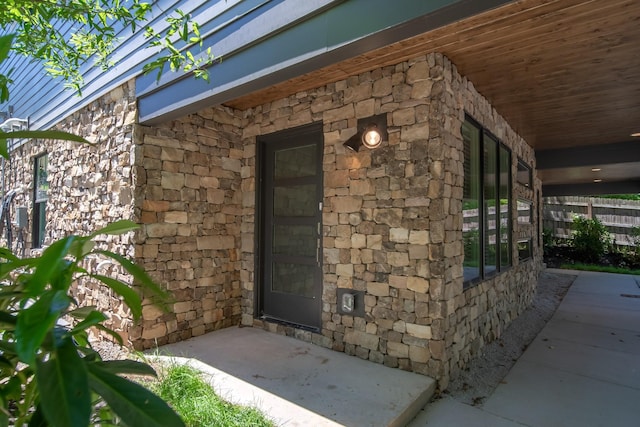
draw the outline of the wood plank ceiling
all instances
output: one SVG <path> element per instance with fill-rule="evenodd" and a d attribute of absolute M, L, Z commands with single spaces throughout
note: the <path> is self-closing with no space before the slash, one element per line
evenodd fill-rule
<path fill-rule="evenodd" d="M 232 107 L 244 109 L 379 67 L 392 64 L 433 51 L 444 53 L 508 121 L 537 151 L 608 144 L 635 140 L 629 135 L 640 131 L 640 0 L 520 0 L 498 8 L 290 80 L 226 103 Z M 626 159 L 625 163 L 634 160 L 638 165 L 626 165 L 623 170 L 611 175 L 612 180 L 640 180 L 640 159 Z M 581 165 L 581 169 L 566 176 L 565 183 L 592 182 L 591 165 Z M 558 173 L 552 173 L 551 181 L 559 179 Z M 599 177 L 607 179 L 604 168 Z M 538 174 L 545 181 L 545 171 Z"/>

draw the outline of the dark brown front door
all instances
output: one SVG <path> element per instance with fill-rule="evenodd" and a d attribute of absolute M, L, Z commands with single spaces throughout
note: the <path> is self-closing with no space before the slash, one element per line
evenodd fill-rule
<path fill-rule="evenodd" d="M 318 124 L 258 138 L 261 152 L 261 198 L 260 209 L 261 229 L 259 240 L 261 279 L 260 313 L 263 317 L 316 329 L 320 328 L 321 316 L 322 276 L 321 265 L 322 248 L 321 243 L 322 217 L 322 129 Z"/>

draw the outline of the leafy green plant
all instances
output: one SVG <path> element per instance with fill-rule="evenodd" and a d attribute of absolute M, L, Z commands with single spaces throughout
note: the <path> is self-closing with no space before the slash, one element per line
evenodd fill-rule
<path fill-rule="evenodd" d="M 145 72 L 158 71 L 159 76 L 167 63 L 173 71 L 180 69 L 198 78 L 208 79 L 207 67 L 216 59 L 209 50 L 202 50 L 202 38 L 198 25 L 189 14 L 174 10 L 168 13 L 159 9 L 157 2 L 147 2 L 140 0 L 77 0 L 69 1 L 37 0 L 3 0 L 0 9 L 0 28 L 9 29 L 15 34 L 15 42 L 10 50 L 41 62 L 49 75 L 60 78 L 70 87 L 80 93 L 83 84 L 82 67 L 97 66 L 105 70 L 114 65 L 113 52 L 122 37 L 122 30 L 129 29 L 132 34 L 142 33 L 146 39 L 148 48 L 156 49 L 158 54 L 144 69 Z M 8 99 L 12 72 L 8 70 L 0 74 L 0 103 Z M 150 19 L 154 11 L 159 15 L 163 14 L 166 25 L 151 25 Z M 155 28 L 165 28 L 159 31 Z"/>
<path fill-rule="evenodd" d="M 241 406 L 230 403 L 220 398 L 207 383 L 203 380 L 202 375 L 199 371 L 190 366 L 178 364 L 170 364 L 165 368 L 159 368 L 160 374 L 158 380 L 152 382 L 149 387 L 170 403 L 182 417 L 189 427 L 211 426 L 234 427 L 252 426 L 257 427 L 272 427 L 274 424 L 255 408 Z"/>
<path fill-rule="evenodd" d="M 601 221 L 596 218 L 590 219 L 579 216 L 573 217 L 573 233 L 571 241 L 571 245 L 575 252 L 576 259 L 587 262 L 596 262 L 604 255 L 611 245 L 612 241 L 611 235 Z"/>
<path fill-rule="evenodd" d="M 120 376 L 124 374 L 155 375 L 154 370 L 149 365 L 131 360 L 103 361 L 98 353 L 92 349 L 88 339 L 88 329 L 94 327 L 107 332 L 121 342 L 119 335 L 102 324 L 108 317 L 94 307 L 80 307 L 71 294 L 71 286 L 78 280 L 90 280 L 103 284 L 125 301 L 135 319 L 141 316 L 141 296 L 125 282 L 88 271 L 83 266 L 88 258 L 98 257 L 111 260 L 118 264 L 149 292 L 152 297 L 164 297 L 164 293 L 142 269 L 121 255 L 100 248 L 94 243 L 98 235 L 116 235 L 132 231 L 138 225 L 122 219 L 88 236 L 68 236 L 51 244 L 40 256 L 20 259 L 6 249 L 0 249 L 0 281 L 2 285 L 0 292 L 0 426 L 16 425 L 67 427 L 72 426 L 88 426 L 91 422 L 112 423 L 119 421 L 130 426 L 179 426 L 183 424 L 179 416 L 161 399 L 140 385 Z M 71 326 L 64 326 L 63 317 L 76 319 Z"/>
<path fill-rule="evenodd" d="M 542 235 L 543 241 L 543 250 L 545 254 L 548 254 L 552 248 L 556 245 L 556 240 L 554 234 L 554 230 L 550 228 L 544 228 L 543 231 Z"/>

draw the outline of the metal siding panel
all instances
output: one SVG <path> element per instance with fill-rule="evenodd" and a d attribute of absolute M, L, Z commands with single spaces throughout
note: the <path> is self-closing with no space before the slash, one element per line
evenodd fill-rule
<path fill-rule="evenodd" d="M 223 58 L 222 62 L 211 67 L 211 80 L 215 86 L 202 81 L 187 79 L 160 82 L 160 87 L 141 77 L 136 82 L 136 92 L 139 99 L 140 121 L 150 123 L 163 120 L 162 116 L 168 114 L 173 117 L 195 111 L 206 106 L 220 103 L 257 89 L 370 50 L 376 47 L 396 41 L 397 36 L 386 35 L 385 30 L 397 28 L 403 24 L 460 2 L 455 0 L 440 0 L 433 2 L 417 2 L 409 0 L 391 2 L 383 0 L 351 0 L 344 2 L 333 2 L 331 7 L 324 8 L 320 14 L 314 14 L 297 25 L 273 32 L 255 45 L 250 45 Z M 279 14 L 287 13 L 292 17 L 295 11 L 271 9 Z M 261 19 L 269 16 L 268 12 L 259 15 Z M 361 21 L 356 20 L 357 16 L 364 16 Z M 412 29 L 417 33 L 424 29 Z M 433 27 L 440 23 L 434 20 Z M 282 19 L 280 15 L 272 19 Z"/>

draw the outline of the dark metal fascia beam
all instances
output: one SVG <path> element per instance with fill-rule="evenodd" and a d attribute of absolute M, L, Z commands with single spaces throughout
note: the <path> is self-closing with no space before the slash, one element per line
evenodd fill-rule
<path fill-rule="evenodd" d="M 544 197 L 551 196 L 584 196 L 593 195 L 616 194 L 640 194 L 640 180 L 633 181 L 620 181 L 595 183 L 567 184 L 542 185 L 542 194 Z"/>
<path fill-rule="evenodd" d="M 438 0 L 431 3 L 415 3 L 411 0 L 400 0 L 392 2 L 385 0 L 351 0 L 344 2 L 336 2 L 336 7 L 328 8 L 311 20 L 298 23 L 293 31 L 277 32 L 270 38 L 230 55 L 211 69 L 213 85 L 191 79 L 179 79 L 154 90 L 145 87 L 140 78 L 137 83 L 140 120 L 141 124 L 155 124 L 194 112 L 206 106 L 219 104 L 289 79 L 396 42 L 509 3 L 514 0 Z M 307 42 L 316 39 L 324 41 L 323 45 L 307 46 L 305 52 L 290 49 L 287 43 L 300 44 L 302 35 Z M 411 15 L 412 11 L 422 9 L 431 9 L 428 13 Z M 368 25 L 357 25 L 356 18 L 370 20 Z M 399 11 L 404 11 L 405 18 L 398 18 Z M 267 53 L 270 60 L 259 60 Z M 291 56 L 287 56 L 289 51 L 294 52 Z M 394 15 L 397 22 L 391 22 Z"/>
<path fill-rule="evenodd" d="M 608 164 L 634 162 L 640 162 L 640 141 L 636 140 L 631 140 L 622 142 L 585 146 L 537 151 L 536 156 L 537 169 L 551 169 L 571 167 L 580 167 L 601 164 Z"/>

